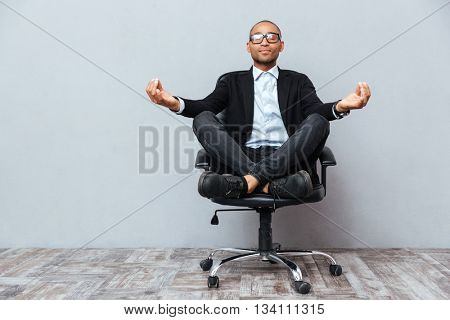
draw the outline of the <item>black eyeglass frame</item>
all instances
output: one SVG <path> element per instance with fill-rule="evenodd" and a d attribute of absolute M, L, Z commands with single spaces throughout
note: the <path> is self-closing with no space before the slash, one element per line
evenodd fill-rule
<path fill-rule="evenodd" d="M 280 41 L 281 39 L 281 35 L 279 33 L 269 32 L 265 34 L 260 33 L 256 33 L 252 35 L 249 36 L 249 41 L 250 41 L 254 44 L 259 44 L 263 42 L 264 40 L 264 38 L 266 38 L 268 43 L 276 43 Z M 256 43 L 252 40 L 252 37 L 256 35 L 262 35 L 261 41 Z M 270 42 L 268 38 L 268 35 L 277 35 L 278 40 L 274 42 Z"/>

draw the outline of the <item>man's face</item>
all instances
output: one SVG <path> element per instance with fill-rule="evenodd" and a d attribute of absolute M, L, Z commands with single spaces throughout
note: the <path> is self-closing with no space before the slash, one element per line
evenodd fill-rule
<path fill-rule="evenodd" d="M 284 42 L 281 40 L 275 43 L 269 43 L 265 37 L 260 44 L 255 44 L 251 42 L 252 41 L 247 42 L 247 50 L 251 55 L 252 59 L 256 62 L 265 65 L 270 65 L 276 61 L 279 55 L 279 53 L 283 51 L 284 47 Z M 271 23 L 263 22 L 255 26 L 251 32 L 251 35 L 258 33 L 265 34 L 269 32 L 274 33 L 279 33 L 278 29 Z"/>

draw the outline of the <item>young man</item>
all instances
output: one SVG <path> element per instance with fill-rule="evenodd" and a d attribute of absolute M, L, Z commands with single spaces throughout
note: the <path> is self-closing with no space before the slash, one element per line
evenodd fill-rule
<path fill-rule="evenodd" d="M 264 20 L 255 24 L 250 31 L 247 49 L 253 60 L 253 65 L 249 70 L 226 73 L 219 78 L 215 90 L 203 100 L 192 100 L 173 96 L 162 88 L 161 80 L 153 79 L 148 85 L 147 92 L 152 102 L 165 107 L 183 116 L 193 118 L 193 129 L 200 143 L 210 155 L 233 171 L 235 175 L 223 175 L 211 172 L 203 173 L 199 181 L 199 193 L 205 197 L 232 197 L 237 198 L 256 191 L 289 198 L 300 198 L 308 196 L 312 192 L 314 182 L 318 181 L 317 173 L 313 169 L 329 134 L 329 121 L 340 119 L 349 114 L 351 109 L 361 109 L 366 105 L 371 95 L 369 87 L 366 82 L 359 82 L 355 91 L 343 99 L 329 103 L 322 103 L 316 94 L 314 86 L 306 75 L 293 71 L 281 69 L 277 66 L 277 60 L 284 47 L 279 27 L 271 21 Z M 226 120 L 220 120 L 216 115 L 222 112 Z"/>

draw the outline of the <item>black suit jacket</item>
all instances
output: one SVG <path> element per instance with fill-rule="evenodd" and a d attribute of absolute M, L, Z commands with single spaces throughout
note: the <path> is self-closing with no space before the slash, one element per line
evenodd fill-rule
<path fill-rule="evenodd" d="M 248 69 L 250 70 L 230 72 L 219 77 L 214 91 L 202 100 L 193 100 L 182 98 L 185 103 L 185 108 L 181 115 L 192 118 L 204 111 L 210 111 L 216 114 L 220 112 L 224 111 L 225 115 L 225 126 L 228 132 L 240 145 L 244 145 L 250 136 L 252 129 L 254 106 L 254 82 L 252 68 Z M 281 116 L 289 136 L 295 132 L 301 122 L 310 114 L 317 113 L 331 121 L 336 119 L 333 113 L 332 108 L 335 102 L 329 103 L 324 103 L 320 100 L 310 79 L 304 74 L 293 71 L 279 69 L 279 76 L 277 81 L 278 99 Z"/>

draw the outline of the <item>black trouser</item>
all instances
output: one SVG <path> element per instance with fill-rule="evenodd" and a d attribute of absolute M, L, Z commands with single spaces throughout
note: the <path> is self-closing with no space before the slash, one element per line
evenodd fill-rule
<path fill-rule="evenodd" d="M 211 157 L 231 169 L 234 174 L 241 176 L 249 174 L 257 178 L 262 186 L 273 180 L 296 172 L 302 169 L 307 171 L 311 175 L 314 181 L 318 179 L 315 169 L 315 164 L 324 146 L 329 133 L 329 121 L 319 114 L 311 114 L 303 121 L 297 129 L 282 146 L 278 147 L 265 146 L 257 148 L 242 147 L 228 134 L 223 123 L 212 112 L 204 111 L 195 117 L 193 123 L 193 130 L 200 143 Z"/>

